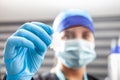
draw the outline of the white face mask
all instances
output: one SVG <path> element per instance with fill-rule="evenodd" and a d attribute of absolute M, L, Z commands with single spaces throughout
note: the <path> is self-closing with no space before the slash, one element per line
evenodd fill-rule
<path fill-rule="evenodd" d="M 61 60 L 64 65 L 70 68 L 75 68 L 73 69 L 79 68 L 85 65 L 86 65 L 91 62 L 96 58 L 95 45 L 85 40 L 81 39 L 77 40 L 71 40 L 63 41 L 62 43 L 58 43 L 62 46 L 58 47 L 60 48 L 56 50 L 56 56 Z"/>

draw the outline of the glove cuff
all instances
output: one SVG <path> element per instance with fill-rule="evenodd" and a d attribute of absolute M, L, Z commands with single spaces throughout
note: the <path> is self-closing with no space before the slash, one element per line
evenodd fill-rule
<path fill-rule="evenodd" d="M 16 75 L 10 76 L 12 75 L 6 75 L 6 80 L 32 80 L 32 76 L 25 75 L 23 76 L 24 75 L 18 76 L 20 75 Z"/>

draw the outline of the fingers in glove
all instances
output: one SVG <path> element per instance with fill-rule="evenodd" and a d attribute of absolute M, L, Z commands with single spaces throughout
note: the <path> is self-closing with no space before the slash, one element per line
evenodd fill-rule
<path fill-rule="evenodd" d="M 54 34 L 53 33 L 53 31 L 52 27 L 43 23 L 37 22 L 32 22 L 32 24 L 34 24 L 42 28 L 50 35 Z"/>
<path fill-rule="evenodd" d="M 49 34 L 43 29 L 45 28 L 43 28 L 31 23 L 27 23 L 25 24 L 20 28 L 25 29 L 26 29 L 26 30 L 31 32 L 37 36 L 48 46 L 49 46 L 51 42 L 51 38 Z M 44 27 L 49 27 L 45 25 Z"/>
<path fill-rule="evenodd" d="M 38 53 L 41 52 L 45 52 L 47 48 L 46 44 L 36 35 L 31 32 L 24 29 L 19 29 L 14 35 L 14 36 L 18 36 L 23 37 L 31 41 L 35 46 L 35 48 Z"/>
<path fill-rule="evenodd" d="M 17 55 L 15 53 L 17 52 L 14 52 L 15 50 L 14 51 L 15 47 L 20 47 L 18 46 L 24 47 L 31 48 L 29 49 L 34 49 L 35 47 L 33 43 L 29 40 L 23 37 L 16 36 L 12 36 L 8 38 L 7 41 L 6 46 L 4 52 L 5 54 L 4 55 L 5 59 L 9 59 L 14 57 L 15 56 Z"/>

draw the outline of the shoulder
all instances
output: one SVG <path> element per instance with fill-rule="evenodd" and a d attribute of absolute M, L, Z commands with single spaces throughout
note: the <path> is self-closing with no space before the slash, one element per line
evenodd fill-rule
<path fill-rule="evenodd" d="M 88 78 L 88 80 L 100 80 L 95 77 L 91 75 L 87 74 Z"/>
<path fill-rule="evenodd" d="M 45 79 L 43 80 L 58 80 L 58 79 L 55 73 L 49 73 L 51 72 L 47 73 L 46 73 L 41 76 Z"/>
<path fill-rule="evenodd" d="M 48 72 L 49 73 L 45 73 L 41 75 L 41 74 L 37 77 L 33 79 L 36 80 L 59 80 L 56 75 L 56 74 Z"/>

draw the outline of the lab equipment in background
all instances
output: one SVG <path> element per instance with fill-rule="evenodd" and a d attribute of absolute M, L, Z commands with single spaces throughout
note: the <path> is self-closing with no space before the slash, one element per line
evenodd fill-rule
<path fill-rule="evenodd" d="M 107 80 L 120 80 L 120 36 L 118 40 L 113 39 L 111 43 L 111 53 L 108 57 L 108 77 L 109 79 Z"/>

